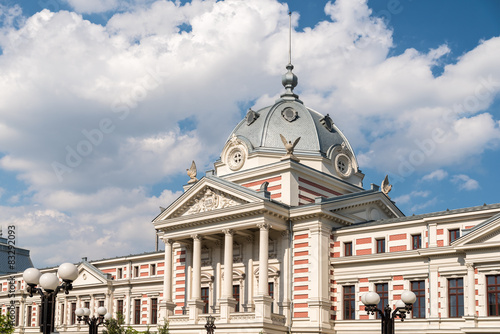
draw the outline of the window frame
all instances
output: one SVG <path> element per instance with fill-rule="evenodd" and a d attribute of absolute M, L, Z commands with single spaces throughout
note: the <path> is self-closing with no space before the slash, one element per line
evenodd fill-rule
<path fill-rule="evenodd" d="M 141 299 L 134 299 L 134 324 L 140 324 L 141 320 Z"/>
<path fill-rule="evenodd" d="M 454 229 L 449 229 L 448 232 L 449 244 L 453 243 L 453 242 L 459 238 L 460 238 L 460 229 L 458 228 Z"/>
<path fill-rule="evenodd" d="M 415 234 L 411 236 L 412 238 L 412 246 L 411 244 L 412 250 L 422 249 L 422 234 Z M 418 247 L 415 247 L 415 241 L 419 242 L 418 243 Z"/>
<path fill-rule="evenodd" d="M 348 286 L 343 286 L 343 320 L 355 320 L 356 318 L 356 297 L 355 286 L 353 285 L 346 285 Z"/>
<path fill-rule="evenodd" d="M 150 301 L 150 323 L 154 325 L 158 324 L 157 323 L 158 317 L 158 299 L 156 298 L 151 298 Z"/>
<path fill-rule="evenodd" d="M 387 283 L 376 283 L 375 286 L 375 292 L 380 296 L 380 300 L 377 306 L 380 310 L 384 310 L 384 309 L 389 303 L 389 284 Z M 380 319 L 380 316 L 378 312 L 376 314 L 377 319 Z M 379 289 L 379 287 L 384 287 L 384 289 Z"/>
<path fill-rule="evenodd" d="M 344 256 L 352 256 L 353 254 L 353 245 L 352 241 L 348 242 L 344 242 Z"/>
<path fill-rule="evenodd" d="M 462 276 L 457 278 L 447 278 L 448 288 L 448 314 L 449 318 L 460 318 L 464 316 L 464 280 Z M 452 305 L 452 299 L 456 298 L 456 306 Z M 456 286 L 452 286 L 451 282 L 456 282 Z M 458 284 L 461 283 L 461 285 Z"/>
<path fill-rule="evenodd" d="M 384 238 L 377 238 L 376 241 L 376 252 L 377 254 L 386 253 L 386 239 Z"/>
<path fill-rule="evenodd" d="M 426 318 L 426 297 L 425 280 L 415 280 L 410 282 L 411 291 L 414 292 L 417 298 L 413 306 L 411 314 L 411 318 Z M 415 283 L 417 285 L 415 288 Z"/>
<path fill-rule="evenodd" d="M 204 305 L 202 309 L 202 313 L 207 314 L 209 313 L 210 294 L 210 288 L 208 287 L 203 287 L 202 285 L 200 295 L 201 295 L 201 299 L 204 303 Z M 206 294 L 203 293 L 206 292 Z"/>
<path fill-rule="evenodd" d="M 487 312 L 488 316 L 500 316 L 500 275 L 486 275 L 486 302 Z M 495 301 L 494 304 L 490 303 L 490 293 L 494 294 Z M 495 282 L 494 284 L 489 284 L 489 279 L 490 277 L 494 278 Z M 494 305 L 495 307 L 495 313 L 497 314 L 491 314 L 492 309 L 491 306 Z M 490 288 L 494 289 L 490 292 Z"/>

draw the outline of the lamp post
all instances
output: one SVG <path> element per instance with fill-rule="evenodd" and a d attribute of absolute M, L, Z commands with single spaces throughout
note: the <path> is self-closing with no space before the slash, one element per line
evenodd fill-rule
<path fill-rule="evenodd" d="M 388 304 L 382 311 L 377 306 L 380 301 L 380 296 L 375 292 L 369 292 L 361 296 L 361 300 L 365 307 L 365 311 L 372 314 L 372 315 L 378 312 L 381 318 L 381 330 L 382 334 L 394 334 L 394 320 L 399 316 L 402 322 L 406 318 L 406 314 L 410 312 L 413 304 L 416 300 L 416 295 L 412 291 L 404 290 L 401 296 L 401 300 L 396 301 L 396 307 L 394 311 Z"/>
<path fill-rule="evenodd" d="M 27 291 L 32 298 L 34 293 L 38 293 L 41 297 L 41 310 L 42 314 L 40 331 L 45 334 L 49 334 L 54 331 L 54 320 L 56 300 L 56 296 L 62 289 L 67 295 L 72 288 L 72 283 L 78 276 L 78 270 L 76 266 L 70 263 L 62 263 L 58 269 L 58 274 L 59 278 L 53 273 L 46 273 L 42 275 L 38 269 L 34 268 L 29 268 L 24 271 L 23 276 L 24 281 L 28 284 Z M 60 285 L 59 277 L 63 280 L 62 284 Z"/>
<path fill-rule="evenodd" d="M 214 323 L 215 319 L 212 315 L 209 315 L 207 318 L 207 322 L 205 326 L 206 330 L 207 330 L 207 334 L 212 334 L 214 333 L 214 329 L 216 329 L 216 327 Z"/>
<path fill-rule="evenodd" d="M 98 326 L 105 322 L 103 321 L 111 319 L 111 314 L 107 313 L 107 309 L 101 306 L 97 309 L 98 317 L 94 316 L 90 318 L 90 310 L 87 308 L 79 308 L 75 310 L 75 314 L 77 317 L 78 322 L 82 321 L 82 316 L 84 322 L 89 325 L 89 334 L 98 334 Z"/>

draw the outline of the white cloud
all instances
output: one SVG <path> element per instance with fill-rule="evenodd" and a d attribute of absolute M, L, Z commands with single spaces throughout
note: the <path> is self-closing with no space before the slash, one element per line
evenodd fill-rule
<path fill-rule="evenodd" d="M 167 193 L 157 198 L 148 193 L 148 187 L 183 174 L 194 158 L 201 173 L 217 158 L 229 133 L 241 118 L 239 104 L 252 101 L 261 106 L 272 103 L 281 90 L 280 79 L 287 61 L 288 7 L 274 0 L 236 1 L 196 1 L 182 6 L 168 1 L 67 1 L 79 13 L 94 13 L 120 8 L 104 26 L 89 22 L 76 13 L 44 10 L 23 21 L 16 12 L 7 16 L 0 31 L 0 144 L 2 154 L 0 168 L 17 174 L 18 179 L 25 183 L 30 195 L 15 195 L 19 202 L 16 208 L 3 207 L 4 221 L 13 221 L 23 226 L 36 254 L 57 254 L 55 246 L 45 248 L 36 241 L 31 229 L 36 224 L 62 240 L 90 231 L 94 243 L 89 257 L 99 256 L 95 242 L 100 241 L 103 256 L 127 243 L 138 227 L 152 229 L 150 222 L 160 204 L 164 206 L 176 196 Z M 431 70 L 451 49 L 445 44 L 423 53 L 410 48 L 402 54 L 389 56 L 392 46 L 392 30 L 374 16 L 364 1 L 339 0 L 324 9 L 330 19 L 293 34 L 293 60 L 300 83 L 296 90 L 306 105 L 325 114 L 329 113 L 357 149 L 360 165 L 400 174 L 426 171 L 429 179 L 439 180 L 445 167 L 497 148 L 500 137 L 499 122 L 487 109 L 500 92 L 500 84 L 495 81 L 500 75 L 500 38 L 488 39 L 444 69 L 442 76 L 434 77 Z M 67 256 L 82 256 L 67 243 L 58 240 L 59 249 L 70 249 Z M 417 192 L 399 198 L 400 203 L 427 197 Z M 54 162 L 67 167 L 58 178 L 54 171 Z M 191 129 L 180 128 L 179 121 L 191 119 Z M 191 26 L 191 32 L 180 31 L 180 24 Z M 60 232 L 61 226 L 69 228 L 74 232 Z M 39 203 L 40 207 L 33 210 L 31 201 Z M 295 26 L 299 17 L 295 13 L 292 18 Z M 83 236 L 75 244 L 84 245 Z"/>
<path fill-rule="evenodd" d="M 462 174 L 458 174 L 460 175 L 454 175 L 451 179 L 453 183 L 457 184 L 460 190 L 466 190 L 470 191 L 471 190 L 475 190 L 480 188 L 478 181 L 475 180 L 466 175 Z"/>
<path fill-rule="evenodd" d="M 429 196 L 431 192 L 427 191 L 412 191 L 411 193 L 402 195 L 395 198 L 394 199 L 394 200 L 398 205 L 405 204 L 409 203 L 417 198 L 425 198 Z"/>
<path fill-rule="evenodd" d="M 422 180 L 425 181 L 430 181 L 435 180 L 440 181 L 447 177 L 448 175 L 448 173 L 442 169 L 438 169 L 422 177 Z"/>

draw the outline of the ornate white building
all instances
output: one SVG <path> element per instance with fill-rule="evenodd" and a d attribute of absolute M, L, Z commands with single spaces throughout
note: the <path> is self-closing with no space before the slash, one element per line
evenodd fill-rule
<path fill-rule="evenodd" d="M 139 330 L 169 321 L 171 333 L 203 333 L 207 315 L 215 315 L 216 333 L 379 333 L 381 321 L 365 312 L 359 297 L 366 291 L 377 291 L 382 297 L 381 304 L 394 305 L 405 289 L 412 289 L 418 297 L 413 312 L 405 322 L 396 324 L 396 333 L 500 333 L 500 204 L 406 217 L 388 197 L 389 184 L 365 190 L 362 186 L 363 177 L 350 144 L 331 118 L 306 107 L 293 91 L 298 82 L 290 63 L 282 80 L 286 91 L 275 104 L 257 111 L 250 110 L 230 135 L 214 169 L 198 180 L 193 166 L 185 192 L 153 220 L 154 229 L 165 244 L 165 251 L 88 262 L 85 258 L 79 265 L 79 275 L 69 295 L 59 294 L 56 311 L 56 326 L 61 333 L 87 332 L 87 325 L 77 325 L 73 311 L 78 307 L 89 307 L 95 314 L 98 306 L 106 306 L 113 314 L 124 313 L 126 323 Z M 39 297 L 28 298 L 21 274 L 15 274 L 15 291 L 9 300 L 9 276 L 0 277 L 3 288 L 0 298 L 3 313 L 12 300 L 17 310 L 16 332 L 38 332 Z"/>

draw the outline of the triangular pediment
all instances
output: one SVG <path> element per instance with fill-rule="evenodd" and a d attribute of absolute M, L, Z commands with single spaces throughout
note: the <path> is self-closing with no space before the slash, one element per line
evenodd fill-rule
<path fill-rule="evenodd" d="M 194 185 L 183 194 L 158 216 L 154 220 L 154 222 L 163 221 L 169 219 L 207 212 L 239 206 L 249 203 L 262 201 L 264 198 L 256 192 L 228 181 L 214 177 L 210 178 L 203 178 Z"/>
<path fill-rule="evenodd" d="M 77 279 L 74 280 L 72 284 L 75 287 L 99 284 L 106 284 L 109 279 L 107 274 L 104 273 L 95 267 L 91 264 L 87 262 L 82 262 L 78 267 L 78 271 L 79 273 Z"/>
<path fill-rule="evenodd" d="M 473 245 L 490 246 L 500 246 L 500 213 L 479 224 L 470 230 L 464 232 L 467 233 L 457 240 L 452 246 L 459 247 L 469 247 Z"/>

